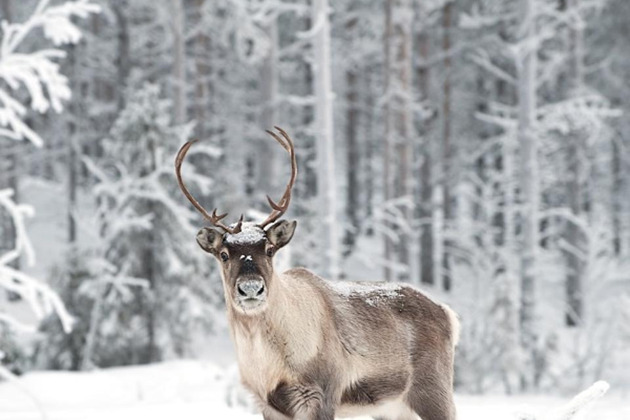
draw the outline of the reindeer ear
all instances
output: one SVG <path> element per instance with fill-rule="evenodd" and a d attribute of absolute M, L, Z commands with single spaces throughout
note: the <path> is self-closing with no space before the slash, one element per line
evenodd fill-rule
<path fill-rule="evenodd" d="M 201 248 L 205 251 L 209 253 L 216 254 L 222 242 L 223 234 L 217 230 L 209 227 L 204 227 L 197 233 L 196 239 Z"/>
<path fill-rule="evenodd" d="M 267 237 L 271 244 L 275 246 L 277 249 L 281 248 L 290 242 L 294 234 L 297 223 L 296 221 L 292 221 L 280 220 L 272 225 L 266 232 Z"/>

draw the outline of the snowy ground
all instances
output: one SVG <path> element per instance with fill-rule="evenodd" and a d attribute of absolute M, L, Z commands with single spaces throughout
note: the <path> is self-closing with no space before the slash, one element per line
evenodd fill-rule
<path fill-rule="evenodd" d="M 198 361 L 173 361 L 149 366 L 108 369 L 86 373 L 52 372 L 29 373 L 16 383 L 0 383 L 0 420 L 26 420 L 46 418 L 51 420 L 133 420 L 149 418 L 153 420 L 167 419 L 206 420 L 211 419 L 260 420 L 261 416 L 250 412 L 242 402 L 245 397 L 237 385 L 235 367 L 222 368 L 213 363 Z M 538 414 L 545 413 L 564 404 L 568 399 L 546 397 L 460 396 L 456 397 L 460 420 L 491 420 L 516 419 L 516 413 L 525 411 Z M 585 420 L 630 420 L 630 404 L 624 401 L 624 396 L 612 392 L 597 402 L 581 418 Z M 46 412 L 46 417 L 38 410 L 37 403 Z M 36 404 L 27 392 L 38 399 Z"/>

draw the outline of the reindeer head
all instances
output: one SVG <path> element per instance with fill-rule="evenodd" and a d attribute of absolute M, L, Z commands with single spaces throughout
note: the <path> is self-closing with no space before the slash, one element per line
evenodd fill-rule
<path fill-rule="evenodd" d="M 267 195 L 267 199 L 272 209 L 270 215 L 261 223 L 244 222 L 242 214 L 237 223 L 227 226 L 221 222 L 228 214 L 217 215 L 216 208 L 210 215 L 190 193 L 184 184 L 181 175 L 181 165 L 189 149 L 197 140 L 190 141 L 183 145 L 178 153 L 175 164 L 178 183 L 184 194 L 194 206 L 214 227 L 204 227 L 198 233 L 196 239 L 201 248 L 212 255 L 219 261 L 226 297 L 235 309 L 245 313 L 264 308 L 268 295 L 273 293 L 274 272 L 273 267 L 273 258 L 278 250 L 289 243 L 294 233 L 297 221 L 277 220 L 287 211 L 291 197 L 291 191 L 296 179 L 297 165 L 293 142 L 287 133 L 278 127 L 274 127 L 281 136 L 271 131 L 266 131 L 289 153 L 292 169 L 291 176 L 281 199 L 276 203 Z"/>

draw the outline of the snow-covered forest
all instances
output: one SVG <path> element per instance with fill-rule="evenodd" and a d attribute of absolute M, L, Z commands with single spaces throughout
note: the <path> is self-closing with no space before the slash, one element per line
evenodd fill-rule
<path fill-rule="evenodd" d="M 188 184 L 205 206 L 254 220 L 269 212 L 266 196 L 279 197 L 291 169 L 284 153 L 264 131 L 280 125 L 294 138 L 299 171 L 288 216 L 299 222 L 294 240 L 276 259 L 277 269 L 301 265 L 331 280 L 408 282 L 449 304 L 460 315 L 462 337 L 456 352 L 455 387 L 461 419 L 517 418 L 523 404 L 533 407 L 524 418 L 570 419 L 575 409 L 606 392 L 591 418 L 616 420 L 630 417 L 630 408 L 622 402 L 630 391 L 630 28 L 630 3 L 626 0 L 71 0 L 0 0 L 0 419 L 31 418 L 171 418 L 179 412 L 189 417 L 259 418 L 238 382 L 227 334 L 223 293 L 217 264 L 198 248 L 194 234 L 206 223 L 178 190 L 173 164 L 178 147 L 191 138 L 199 138 L 183 171 Z M 98 412 L 108 401 L 98 393 L 116 386 L 114 412 Z M 78 394 L 78 405 L 56 383 Z M 593 385 L 562 410 L 560 405 Z M 152 382 L 178 380 L 159 389 Z"/>

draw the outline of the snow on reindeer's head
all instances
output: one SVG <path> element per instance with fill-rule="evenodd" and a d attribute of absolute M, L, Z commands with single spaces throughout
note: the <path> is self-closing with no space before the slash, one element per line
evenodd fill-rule
<path fill-rule="evenodd" d="M 267 131 L 290 154 L 292 171 L 284 193 L 278 204 L 267 197 L 272 209 L 270 215 L 261 223 L 243 222 L 243 215 L 238 222 L 227 226 L 221 222 L 228 214 L 217 215 L 216 208 L 210 215 L 190 193 L 184 184 L 181 175 L 181 166 L 187 152 L 195 141 L 190 141 L 183 145 L 178 154 L 175 163 L 177 180 L 182 191 L 193 205 L 214 227 L 203 227 L 198 233 L 196 239 L 201 248 L 215 257 L 220 264 L 223 284 L 228 305 L 245 314 L 253 314 L 265 309 L 268 303 L 268 297 L 274 293 L 274 279 L 273 258 L 277 251 L 289 243 L 293 236 L 297 223 L 296 221 L 277 220 L 287 211 L 291 197 L 291 191 L 297 175 L 297 166 L 293 142 L 284 130 L 275 127 L 279 134 Z"/>
<path fill-rule="evenodd" d="M 221 265 L 222 277 L 227 294 L 238 309 L 249 310 L 262 307 L 265 303 L 269 293 L 272 293 L 274 276 L 273 265 L 273 258 L 278 250 L 290 242 L 297 223 L 280 220 L 275 223 L 266 231 L 258 225 L 251 223 L 243 223 L 242 230 L 233 233 L 229 232 L 223 233 L 214 228 L 208 227 L 201 229 L 197 236 L 197 241 L 201 248 L 215 256 Z"/>

